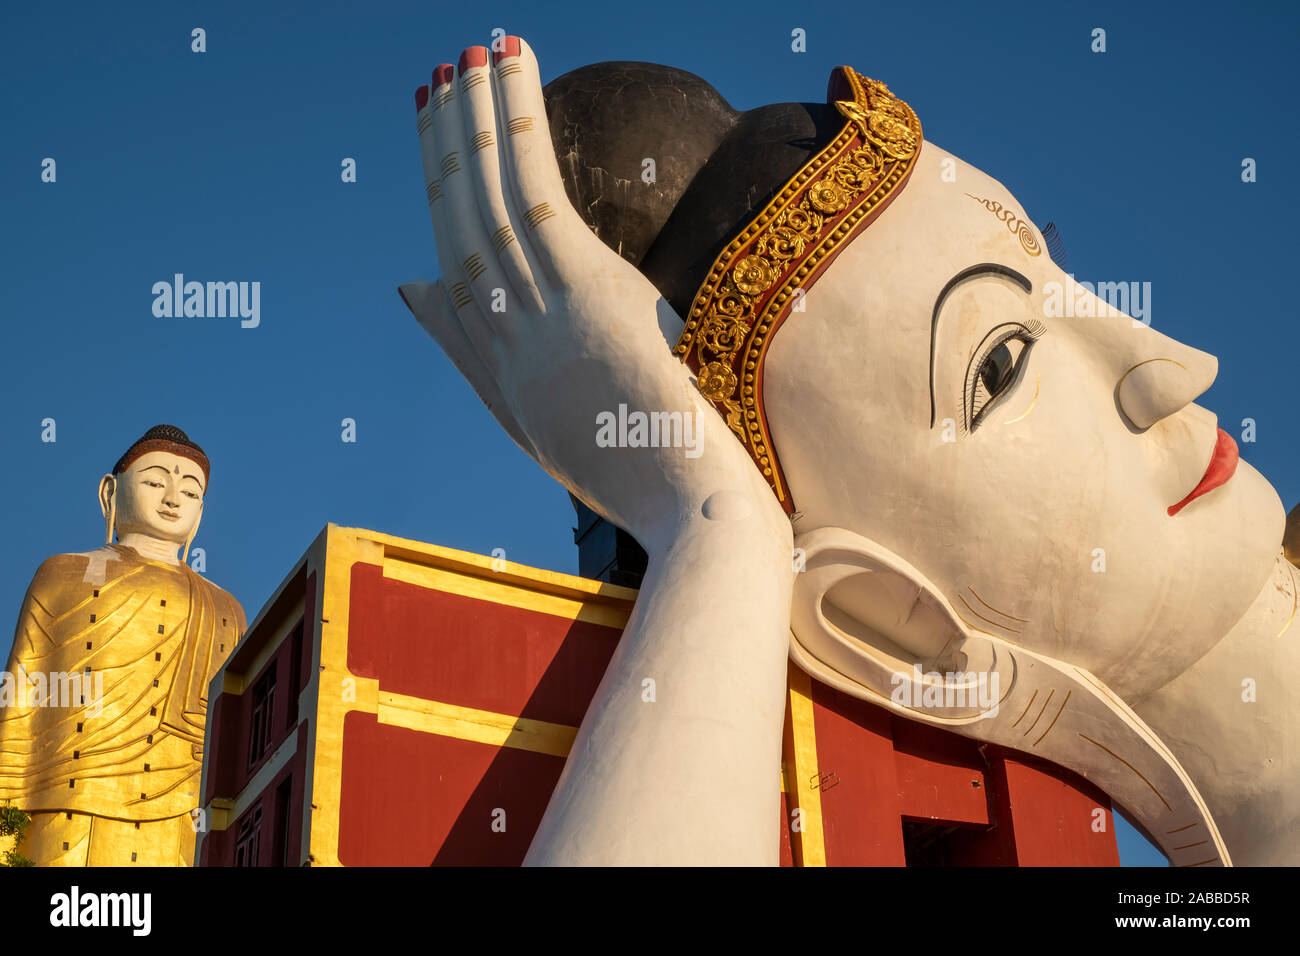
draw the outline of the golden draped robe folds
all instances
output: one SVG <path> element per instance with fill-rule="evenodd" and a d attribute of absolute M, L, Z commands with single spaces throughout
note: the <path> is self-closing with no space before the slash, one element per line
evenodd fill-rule
<path fill-rule="evenodd" d="M 172 565 L 142 557 L 129 547 L 113 545 L 85 554 L 55 555 L 41 564 L 26 594 L 11 651 L 0 709 L 0 799 L 32 814 L 32 823 L 19 851 L 39 865 L 192 865 L 196 828 L 190 812 L 200 805 L 199 789 L 209 681 L 236 645 L 246 626 L 242 608 L 234 598 L 181 563 Z"/>

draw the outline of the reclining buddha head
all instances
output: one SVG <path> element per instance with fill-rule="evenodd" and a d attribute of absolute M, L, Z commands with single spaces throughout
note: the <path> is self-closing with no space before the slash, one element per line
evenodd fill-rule
<path fill-rule="evenodd" d="M 1077 284 L 1053 260 L 1023 207 L 1001 183 L 924 139 L 916 114 L 886 87 L 845 68 L 834 71 L 827 104 L 776 104 L 738 113 L 697 76 L 650 64 L 606 62 L 559 77 L 546 90 L 552 136 L 569 197 L 595 233 L 646 274 L 685 322 L 673 347 L 697 374 L 703 398 L 728 420 L 794 521 L 796 536 L 818 528 L 841 528 L 918 571 L 914 582 L 856 578 L 829 599 L 885 636 L 903 634 L 912 597 L 894 591 L 934 589 L 970 627 L 1090 670 L 1126 699 L 1159 687 L 1187 668 L 1226 633 L 1264 586 L 1281 543 L 1285 513 L 1271 485 L 1244 461 L 1213 413 L 1193 403 L 1216 378 L 1217 360 L 1111 307 Z M 922 628 L 902 650 L 917 660 L 939 660 L 944 641 L 929 647 Z M 654 182 L 642 182 L 646 158 L 654 159 Z"/>

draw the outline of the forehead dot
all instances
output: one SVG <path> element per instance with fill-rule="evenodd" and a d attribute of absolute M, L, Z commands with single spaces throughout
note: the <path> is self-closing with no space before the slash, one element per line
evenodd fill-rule
<path fill-rule="evenodd" d="M 174 467 L 174 474 L 175 474 L 179 475 L 180 471 L 179 470 L 179 466 L 177 465 L 175 466 Z"/>

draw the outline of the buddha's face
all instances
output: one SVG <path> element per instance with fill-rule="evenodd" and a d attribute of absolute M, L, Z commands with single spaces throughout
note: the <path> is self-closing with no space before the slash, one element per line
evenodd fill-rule
<path fill-rule="evenodd" d="M 116 476 L 114 491 L 116 498 L 116 525 L 119 535 L 137 533 L 183 544 L 200 518 L 205 487 L 202 469 L 190 459 L 163 451 L 152 451 L 141 456 L 123 473 Z"/>
<path fill-rule="evenodd" d="M 827 525 L 846 528 L 891 549 L 928 577 L 969 625 L 1093 671 L 1127 699 L 1160 686 L 1189 666 L 1230 629 L 1263 587 L 1279 550 L 1285 515 L 1274 489 L 1243 460 L 1227 481 L 1205 491 L 1204 476 L 1230 472 L 1235 457 L 1212 412 L 1191 403 L 1215 379 L 1217 361 L 1111 309 L 1079 287 L 1050 260 L 1037 229 L 1026 223 L 1025 242 L 989 201 L 1024 221 L 1023 208 L 1001 184 L 935 146 L 925 143 L 909 182 L 877 221 L 848 245 L 774 338 L 766 364 L 764 399 L 772 434 L 797 510 L 799 533 Z M 1200 486 L 1203 492 L 1172 516 L 1168 511 Z M 1178 318 L 1161 315 L 1157 324 L 1176 330 Z"/>

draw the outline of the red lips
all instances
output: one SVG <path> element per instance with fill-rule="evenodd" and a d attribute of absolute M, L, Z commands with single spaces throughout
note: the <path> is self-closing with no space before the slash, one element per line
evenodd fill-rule
<path fill-rule="evenodd" d="M 1235 440 L 1221 428 L 1217 430 L 1217 440 L 1213 455 L 1204 476 L 1195 488 L 1184 499 L 1168 508 L 1168 515 L 1174 516 L 1193 500 L 1224 484 L 1234 475 L 1239 459 L 1239 452 Z"/>

